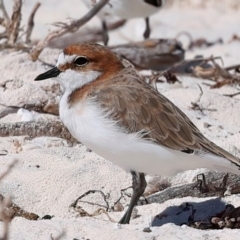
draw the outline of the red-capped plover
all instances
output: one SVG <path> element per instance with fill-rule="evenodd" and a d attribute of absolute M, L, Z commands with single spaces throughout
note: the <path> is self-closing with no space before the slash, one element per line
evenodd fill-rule
<path fill-rule="evenodd" d="M 58 82 L 63 86 L 64 92 L 59 104 L 60 118 L 74 137 L 96 153 L 104 158 L 113 162 L 131 173 L 133 178 L 133 193 L 129 207 L 120 221 L 123 224 L 129 223 L 132 210 L 146 188 L 145 173 L 171 176 L 183 171 L 198 168 L 207 168 L 224 172 L 239 173 L 240 160 L 228 152 L 207 139 L 183 112 L 168 99 L 144 81 L 135 69 L 129 64 L 124 64 L 119 57 L 106 47 L 92 43 L 72 44 L 65 48 L 59 56 L 56 66 L 50 70 L 37 76 L 35 80 L 41 80 L 56 77 Z"/>

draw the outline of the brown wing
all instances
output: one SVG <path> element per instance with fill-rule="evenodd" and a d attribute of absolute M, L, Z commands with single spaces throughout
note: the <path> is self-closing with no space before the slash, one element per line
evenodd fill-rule
<path fill-rule="evenodd" d="M 111 84 L 107 84 L 100 88 L 96 88 L 93 94 L 101 106 L 111 113 L 111 117 L 118 122 L 120 126 L 125 128 L 128 132 L 133 133 L 138 132 L 142 130 L 146 133 L 144 137 L 166 147 L 177 150 L 184 151 L 204 150 L 226 158 L 238 165 L 240 160 L 216 145 L 203 136 L 199 130 L 183 112 L 169 100 L 148 84 L 141 80 L 140 76 L 130 70 L 131 75 L 127 72 L 118 76 L 118 78 L 110 79 Z"/>

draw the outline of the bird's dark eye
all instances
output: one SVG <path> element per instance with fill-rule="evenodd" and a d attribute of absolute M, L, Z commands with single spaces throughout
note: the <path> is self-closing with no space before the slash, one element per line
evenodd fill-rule
<path fill-rule="evenodd" d="M 88 63 L 88 59 L 85 57 L 79 57 L 75 59 L 74 64 L 76 64 L 78 66 L 83 66 L 87 64 Z"/>

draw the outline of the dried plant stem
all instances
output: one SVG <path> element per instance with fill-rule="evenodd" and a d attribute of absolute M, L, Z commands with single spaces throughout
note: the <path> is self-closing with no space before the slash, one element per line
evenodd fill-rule
<path fill-rule="evenodd" d="M 3 221 L 3 235 L 4 236 L 0 237 L 0 240 L 7 240 L 8 238 L 9 228 L 9 224 L 11 220 L 11 217 L 6 210 L 11 204 L 10 198 L 4 198 L 1 194 L 0 196 L 0 220 Z M 1 175 L 0 176 L 0 181 L 9 173 L 17 162 L 17 160 L 14 160 L 8 167 L 6 171 Z"/>
<path fill-rule="evenodd" d="M 223 94 L 223 96 L 231 97 L 231 98 L 236 96 L 239 95 L 240 95 L 240 92 L 235 92 L 237 93 L 229 94 Z"/>
<path fill-rule="evenodd" d="M 18 37 L 20 24 L 21 20 L 21 14 L 22 0 L 15 0 L 15 3 L 13 8 L 13 12 L 10 23 L 8 30 L 9 32 L 8 37 L 8 41 L 7 43 L 11 45 L 14 45 Z"/>
<path fill-rule="evenodd" d="M 42 4 L 38 2 L 37 2 L 34 7 L 30 15 L 28 20 L 28 24 L 26 32 L 26 39 L 25 41 L 28 45 L 31 41 L 30 40 L 31 35 L 34 25 L 34 17 L 36 13 L 36 12 L 40 6 Z"/>
<path fill-rule="evenodd" d="M 107 212 L 109 209 L 109 204 L 107 200 L 108 196 L 104 194 L 101 190 L 90 190 L 86 192 L 77 198 L 70 206 L 71 207 L 76 208 L 78 202 L 83 198 L 90 194 L 99 193 L 101 194 L 106 204 L 106 206 L 102 206 L 100 207 L 105 207 Z"/>
<path fill-rule="evenodd" d="M 0 213 L 0 220 L 4 220 L 3 216 L 6 215 L 9 221 L 11 221 L 14 217 L 19 216 L 29 220 L 36 220 L 40 217 L 38 215 L 34 213 L 28 212 L 23 209 L 16 204 L 11 201 L 10 198 L 6 198 L 2 195 L 0 193 L 0 205 L 5 205 L 5 209 L 4 207 L 3 212 Z M 7 206 L 6 204 L 7 202 Z"/>
<path fill-rule="evenodd" d="M 48 47 L 53 48 L 57 48 L 62 49 L 69 45 L 73 42 L 73 39 L 78 39 L 78 42 L 92 42 L 103 41 L 103 31 L 102 27 L 92 28 L 85 27 L 77 32 L 70 35 L 68 35 L 64 36 L 59 39 L 53 39 L 49 42 Z M 126 20 L 122 19 L 112 23 L 107 23 L 107 27 L 108 31 L 114 30 L 121 27 L 122 26 L 126 23 Z"/>
<path fill-rule="evenodd" d="M 35 61 L 39 58 L 38 57 L 44 48 L 46 47 L 50 40 L 55 39 L 53 38 L 59 37 L 67 33 L 76 31 L 87 22 L 100 11 L 102 7 L 103 7 L 107 4 L 109 0 L 101 0 L 84 16 L 81 18 L 77 20 L 72 21 L 70 24 L 63 24 L 65 23 L 57 24 L 62 26 L 57 30 L 51 31 L 43 40 L 39 41 L 37 45 L 34 47 L 33 48 L 30 53 L 30 56 L 33 61 Z"/>
<path fill-rule="evenodd" d="M 11 219 L 11 217 L 7 213 L 5 209 L 8 207 L 9 207 L 10 203 L 10 198 L 5 198 L 4 200 L 2 199 L 0 199 L 0 220 L 4 221 L 3 222 L 3 235 L 4 236 L 0 237 L 0 240 L 8 240 L 9 230 L 9 226 Z M 0 197 L 1 198 L 1 194 Z"/>

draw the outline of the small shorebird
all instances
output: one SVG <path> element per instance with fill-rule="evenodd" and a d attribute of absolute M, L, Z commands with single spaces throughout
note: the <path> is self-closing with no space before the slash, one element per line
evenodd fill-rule
<path fill-rule="evenodd" d="M 151 30 L 150 27 L 149 20 L 149 16 L 150 16 L 158 12 L 162 6 L 164 4 L 165 0 L 110 0 L 97 15 L 98 15 L 102 22 L 103 34 L 103 39 L 104 45 L 107 45 L 109 39 L 108 34 L 108 32 L 106 24 L 106 18 L 109 16 L 113 15 L 124 19 L 141 18 L 145 18 L 146 27 L 143 35 L 145 39 L 149 38 Z M 84 2 L 88 8 L 92 8 L 94 4 L 100 0 L 84 0 Z"/>
<path fill-rule="evenodd" d="M 146 188 L 145 173 L 171 176 L 183 171 L 202 167 L 225 172 L 239 173 L 240 159 L 234 156 L 207 139 L 183 112 L 169 100 L 144 81 L 135 69 L 130 64 L 126 64 L 115 54 L 106 47 L 91 43 L 75 44 L 66 47 L 60 54 L 56 66 L 48 71 L 37 76 L 35 80 L 41 80 L 56 77 L 64 89 L 59 108 L 61 120 L 75 138 L 99 155 L 108 160 L 131 172 L 133 180 L 133 192 L 129 207 L 120 221 L 121 224 L 129 223 L 132 210 Z"/>

